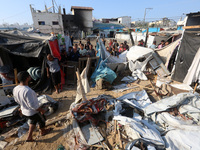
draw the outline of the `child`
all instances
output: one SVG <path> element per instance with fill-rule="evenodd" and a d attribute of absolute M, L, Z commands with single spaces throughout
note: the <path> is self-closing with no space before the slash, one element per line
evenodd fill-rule
<path fill-rule="evenodd" d="M 56 90 L 57 95 L 59 92 L 61 80 L 60 68 L 59 64 L 59 60 L 56 58 L 55 58 L 50 54 L 48 54 L 47 57 L 47 75 L 48 79 L 50 77 L 49 75 L 49 71 L 51 74 L 52 80 L 55 88 Z"/>

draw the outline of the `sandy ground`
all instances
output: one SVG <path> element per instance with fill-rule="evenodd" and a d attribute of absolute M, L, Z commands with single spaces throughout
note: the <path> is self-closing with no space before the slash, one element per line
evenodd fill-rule
<path fill-rule="evenodd" d="M 25 142 L 26 138 L 27 138 L 27 134 L 20 138 L 16 136 L 15 136 L 5 140 L 11 143 L 7 146 L 6 146 L 5 150 L 56 150 L 61 143 L 66 149 L 70 149 L 70 144 L 68 140 L 70 136 L 70 132 L 71 128 L 67 127 L 66 128 L 67 122 L 63 122 L 60 126 L 50 125 L 49 127 L 53 128 L 53 131 L 47 135 L 43 136 L 40 136 L 40 132 L 39 132 L 38 128 L 34 131 L 33 136 L 33 138 L 37 141 L 35 142 L 28 142 L 30 143 Z M 74 85 L 70 85 L 66 84 L 63 88 L 63 90 L 60 94 L 55 94 L 55 92 L 51 95 L 49 95 L 57 101 L 59 101 L 59 107 L 57 111 L 53 114 L 46 118 L 49 119 L 61 116 L 67 116 L 70 105 L 73 103 L 76 95 L 76 84 Z M 112 96 L 112 97 L 116 98 L 128 93 L 135 91 L 139 91 L 143 89 L 139 87 L 138 87 L 125 91 L 118 93 L 112 91 L 112 86 L 108 85 L 106 89 L 98 90 L 94 89 L 96 88 L 91 88 L 91 90 L 87 95 L 87 99 L 93 98 L 103 94 Z M 123 73 L 123 75 L 121 75 L 114 81 L 113 85 L 121 84 L 121 78 L 127 74 Z M 152 95 L 152 91 L 147 91 L 148 95 L 149 94 L 152 101 L 156 101 L 154 100 L 158 98 L 154 95 Z M 143 85 L 147 85 L 150 83 L 146 81 L 143 81 L 139 84 Z M 90 42 L 94 45 L 96 45 L 94 40 Z M 109 41 L 109 39 L 108 38 L 106 44 L 107 45 Z M 87 42 L 84 39 L 83 43 Z M 79 41 L 75 41 L 76 44 Z M 66 135 L 69 134 L 68 136 Z"/>
<path fill-rule="evenodd" d="M 66 123 L 61 123 L 61 126 L 55 127 L 57 126 L 53 125 L 47 126 L 53 128 L 53 131 L 47 135 L 43 136 L 40 136 L 39 130 L 37 128 L 34 132 L 33 137 L 36 141 L 37 142 L 28 142 L 30 143 L 25 142 L 26 138 L 27 138 L 27 134 L 25 134 L 22 138 L 12 137 L 6 140 L 11 143 L 4 149 L 7 150 L 30 150 L 34 149 L 41 150 L 54 150 L 58 148 L 58 146 L 62 144 L 66 149 L 70 149 L 69 141 L 68 143 L 67 141 L 70 136 L 66 136 L 68 133 L 66 134 L 65 135 L 66 131 L 70 133 L 68 129 L 69 127 L 66 127 Z M 76 95 L 76 86 L 69 85 L 65 85 L 62 92 L 58 94 L 55 94 L 55 91 L 52 95 L 48 95 L 50 96 L 56 100 L 59 101 L 59 107 L 57 111 L 46 119 L 50 119 L 56 117 L 63 116 L 67 116 L 70 105 L 74 100 Z M 129 89 L 129 90 L 118 93 L 115 92 L 111 90 L 104 89 L 100 90 L 96 90 L 95 88 L 91 88 L 91 90 L 87 95 L 87 99 L 93 98 L 103 94 L 108 95 L 109 95 L 116 98 L 128 93 L 135 91 L 139 91 L 143 89 L 138 87 L 137 88 Z M 143 85 L 147 85 L 149 84 L 147 81 L 143 81 L 139 84 Z M 153 102 L 156 98 L 157 99 L 155 95 L 153 95 L 154 97 L 150 96 Z M 147 91 L 150 95 L 153 92 Z M 117 84 L 117 79 L 116 81 L 112 84 Z"/>

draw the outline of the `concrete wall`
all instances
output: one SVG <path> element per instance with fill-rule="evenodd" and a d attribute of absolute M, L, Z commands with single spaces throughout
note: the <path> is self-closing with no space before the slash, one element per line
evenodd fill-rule
<path fill-rule="evenodd" d="M 92 16 L 92 10 L 82 10 L 76 9 L 78 10 L 72 10 L 72 13 L 74 16 L 76 24 L 80 26 L 79 27 L 86 31 L 88 31 L 93 27 Z"/>
<path fill-rule="evenodd" d="M 125 17 L 119 17 L 118 19 L 118 23 L 123 25 L 129 28 L 131 27 L 131 17 L 127 16 L 123 16 Z"/>
<path fill-rule="evenodd" d="M 63 33 L 63 28 L 62 15 L 58 13 L 53 13 L 41 12 L 37 12 L 33 10 L 32 11 L 32 18 L 34 23 L 33 24 L 34 28 L 38 29 L 41 31 L 39 32 L 45 33 L 49 33 L 54 32 L 55 34 L 59 33 Z M 39 25 L 38 21 L 44 21 L 45 23 L 45 25 Z M 57 21 L 58 23 L 58 25 L 53 25 L 53 21 Z"/>

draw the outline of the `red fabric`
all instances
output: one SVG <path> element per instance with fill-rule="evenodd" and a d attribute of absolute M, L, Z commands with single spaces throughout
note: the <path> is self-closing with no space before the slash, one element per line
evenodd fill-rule
<path fill-rule="evenodd" d="M 58 41 L 56 38 L 54 41 L 50 41 L 49 39 L 49 43 L 51 51 L 54 57 L 59 59 L 60 62 L 61 58 L 60 52 L 59 48 Z M 63 69 L 60 69 L 61 77 L 61 91 L 63 88 L 64 83 L 65 85 L 65 75 L 63 71 L 61 70 Z"/>
<path fill-rule="evenodd" d="M 61 91 L 63 88 L 64 83 L 65 85 L 65 75 L 62 69 L 60 69 L 61 77 Z"/>
<path fill-rule="evenodd" d="M 49 39 L 49 43 L 51 51 L 54 57 L 59 58 L 57 59 L 61 60 L 60 50 L 59 49 L 58 41 L 56 38 L 54 41 L 50 41 Z"/>

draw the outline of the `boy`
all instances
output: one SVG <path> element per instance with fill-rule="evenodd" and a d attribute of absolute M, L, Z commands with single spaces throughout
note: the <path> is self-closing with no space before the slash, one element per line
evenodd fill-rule
<path fill-rule="evenodd" d="M 47 57 L 47 69 L 46 67 L 47 71 L 47 77 L 49 78 L 50 76 L 49 71 L 51 74 L 52 80 L 55 88 L 56 90 L 57 95 L 59 92 L 61 80 L 61 75 L 60 70 L 59 61 L 56 57 L 55 59 L 51 54 L 48 54 Z"/>

